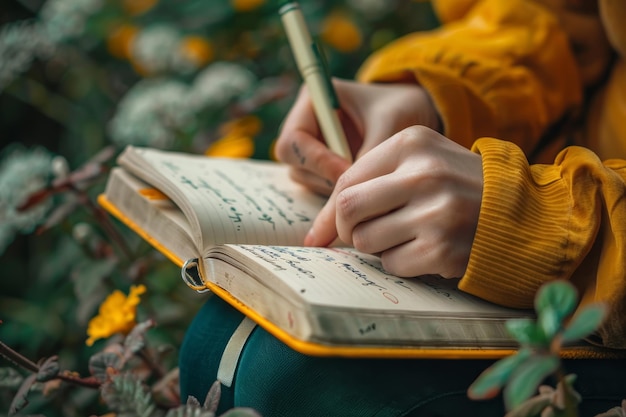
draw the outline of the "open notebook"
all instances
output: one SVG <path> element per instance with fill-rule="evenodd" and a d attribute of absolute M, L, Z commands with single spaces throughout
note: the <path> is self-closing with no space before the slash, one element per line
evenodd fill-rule
<path fill-rule="evenodd" d="M 531 311 L 504 308 L 461 292 L 454 281 L 434 276 L 402 278 L 386 273 L 376 256 L 361 253 L 350 247 L 311 248 L 299 246 L 324 200 L 291 181 L 285 166 L 274 162 L 215 158 L 143 148 L 128 147 L 118 159 L 118 166 L 112 170 L 104 193 L 98 198 L 101 205 L 183 269 L 183 276 L 190 287 L 199 291 L 209 289 L 291 347 L 305 354 L 361 357 L 498 358 L 514 352 L 518 346 L 505 329 L 505 322 L 512 318 L 533 316 Z M 588 345 L 567 348 L 563 356 L 596 356 L 598 350 Z"/>

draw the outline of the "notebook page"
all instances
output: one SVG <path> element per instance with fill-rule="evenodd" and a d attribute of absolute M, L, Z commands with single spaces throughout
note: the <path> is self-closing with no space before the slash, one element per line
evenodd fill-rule
<path fill-rule="evenodd" d="M 521 311 L 504 308 L 469 295 L 458 290 L 456 280 L 448 280 L 433 276 L 410 278 L 399 278 L 384 271 L 378 257 L 360 253 L 351 248 L 313 248 L 274 246 L 240 245 L 232 247 L 233 251 L 244 257 L 252 258 L 256 264 L 247 263 L 248 269 L 243 262 L 237 265 L 263 282 L 264 279 L 259 271 L 261 267 L 280 278 L 263 283 L 286 297 L 301 297 L 311 304 L 320 308 L 345 307 L 367 311 L 375 310 L 410 313 L 412 311 L 435 315 L 463 316 L 468 312 L 485 317 L 492 316 L 496 317 L 519 316 Z"/>
<path fill-rule="evenodd" d="M 162 151 L 154 149 L 130 147 L 119 160 L 119 164 L 147 182 L 151 182 L 180 205 L 187 216 L 197 219 L 199 232 L 195 237 L 202 247 L 223 243 L 240 243 L 300 245 L 314 218 L 323 205 L 324 199 L 309 192 L 299 185 L 289 180 L 286 166 L 278 163 L 255 160 L 210 158 L 204 156 Z M 137 167 L 137 159 L 144 162 L 150 167 L 143 173 Z M 151 179 L 155 176 L 162 177 L 157 186 Z"/>

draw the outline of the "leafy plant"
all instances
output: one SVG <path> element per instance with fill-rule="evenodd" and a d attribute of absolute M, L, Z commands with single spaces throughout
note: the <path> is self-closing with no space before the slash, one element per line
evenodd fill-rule
<path fill-rule="evenodd" d="M 92 346 L 98 339 L 108 339 L 106 345 L 96 353 L 90 352 L 86 377 L 79 372 L 62 369 L 63 358 L 68 361 L 68 355 L 48 355 L 35 362 L 0 340 L 0 355 L 14 364 L 13 368 L 0 368 L 1 392 L 15 391 L 8 407 L 9 415 L 15 415 L 25 410 L 34 397 L 37 403 L 64 398 L 70 386 L 79 386 L 98 393 L 108 411 L 113 411 L 122 416 L 140 416 L 159 417 L 175 415 L 186 416 L 214 416 L 219 398 L 219 384 L 213 385 L 207 401 L 201 406 L 195 398 L 189 398 L 183 406 L 179 397 L 177 368 L 171 359 L 172 348 L 162 343 L 156 348 L 150 348 L 148 341 L 149 330 L 157 330 L 154 317 L 138 323 L 137 309 L 140 303 L 140 296 L 148 290 L 143 284 L 131 285 L 129 296 L 124 295 L 117 287 L 127 282 L 143 282 L 148 275 L 155 273 L 164 262 L 155 257 L 155 251 L 146 251 L 131 243 L 133 236 L 117 226 L 105 212 L 95 204 L 89 191 L 105 177 L 108 171 L 108 165 L 115 153 L 109 146 L 71 173 L 64 168 L 55 170 L 53 175 L 39 175 L 46 172 L 46 164 L 52 169 L 51 158 L 36 157 L 41 169 L 33 170 L 35 181 L 25 180 L 36 187 L 22 186 L 23 196 L 15 209 L 15 215 L 20 216 L 44 204 L 49 211 L 38 223 L 37 234 L 54 231 L 82 210 L 89 216 L 90 224 L 80 223 L 74 227 L 74 236 L 83 249 L 79 263 L 80 275 L 75 289 L 82 295 L 77 301 L 92 300 L 108 288 L 114 289 L 100 305 L 99 314 L 91 319 L 87 327 L 88 339 L 81 339 L 82 345 Z M 150 301 L 159 303 L 158 290 L 142 302 L 144 309 L 153 310 L 149 315 L 164 320 L 161 311 L 150 307 Z M 234 409 L 225 415 L 251 417 L 259 415 L 252 410 Z M 162 283 L 164 277 L 151 277 Z M 89 405 L 93 409 L 103 408 L 97 405 Z"/>
<path fill-rule="evenodd" d="M 185 404 L 181 405 L 178 393 L 177 368 L 165 374 L 154 356 L 154 351 L 147 348 L 145 334 L 154 324 L 151 320 L 137 324 L 129 334 L 122 341 L 109 343 L 103 350 L 93 355 L 89 362 L 90 377 L 82 377 L 73 372 L 61 370 L 58 356 L 43 359 L 36 364 L 32 362 L 0 342 L 0 354 L 18 366 L 29 371 L 30 375 L 23 377 L 12 368 L 0 368 L 0 375 L 5 382 L 18 388 L 9 410 L 9 415 L 17 415 L 28 405 L 28 394 L 34 390 L 44 390 L 49 392 L 59 388 L 58 381 L 99 390 L 102 399 L 110 411 L 126 417 L 181 417 L 185 416 L 206 417 L 215 417 L 221 391 L 219 380 L 213 384 L 202 405 L 195 397 L 188 398 Z M 220 416 L 225 417 L 261 417 L 255 410 L 247 408 L 233 408 Z M 147 381 L 154 381 L 152 387 L 148 386 Z"/>
<path fill-rule="evenodd" d="M 537 415 L 573 417 L 578 415 L 577 407 L 581 399 L 573 386 L 576 379 L 575 375 L 565 373 L 560 358 L 561 349 L 568 344 L 587 337 L 600 326 L 606 314 L 606 306 L 600 303 L 590 304 L 579 310 L 577 314 L 570 318 L 578 303 L 577 290 L 570 282 L 558 280 L 546 284 L 540 288 L 535 299 L 536 320 L 530 319 L 518 319 L 507 321 L 507 329 L 521 345 L 518 352 L 497 362 L 481 374 L 468 389 L 468 396 L 474 400 L 493 398 L 502 391 L 506 408 L 511 411 L 506 415 L 512 417 L 533 416 Z M 556 388 L 540 385 L 550 375 L 555 375 L 558 382 Z M 531 397 L 538 391 L 538 395 Z"/>

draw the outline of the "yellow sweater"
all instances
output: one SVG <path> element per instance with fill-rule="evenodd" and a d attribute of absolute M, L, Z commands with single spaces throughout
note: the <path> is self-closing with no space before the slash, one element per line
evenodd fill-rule
<path fill-rule="evenodd" d="M 581 305 L 593 301 L 606 301 L 610 308 L 610 316 L 599 332 L 597 342 L 609 347 L 626 348 L 626 120 L 626 53 L 626 0 L 505 0 L 439 0 L 434 3 L 443 26 L 431 32 L 411 34 L 394 42 L 371 56 L 361 68 L 359 79 L 366 82 L 418 82 L 429 90 L 443 121 L 445 135 L 483 155 L 484 191 L 479 222 L 467 270 L 459 284 L 463 290 L 494 302 L 515 307 L 531 307 L 536 290 L 545 282 L 556 279 L 570 279 L 581 292 Z"/>

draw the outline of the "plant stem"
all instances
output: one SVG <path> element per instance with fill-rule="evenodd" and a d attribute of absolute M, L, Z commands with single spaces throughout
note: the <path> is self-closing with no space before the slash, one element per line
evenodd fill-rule
<path fill-rule="evenodd" d="M 568 383 L 565 372 L 560 365 L 555 373 L 563 393 L 563 397 L 564 415 L 570 417 L 578 417 L 578 405 L 574 399 L 573 391 L 573 387 Z"/>
<path fill-rule="evenodd" d="M 20 367 L 37 375 L 40 369 L 38 365 L 14 350 L 4 343 L 0 341 L 0 354 L 11 362 Z M 101 384 L 95 377 L 82 378 L 72 373 L 64 371 L 57 374 L 55 378 L 77 385 L 85 387 L 98 389 Z"/>
<path fill-rule="evenodd" d="M 91 376 L 92 377 L 83 378 L 79 376 L 75 376 L 72 372 L 64 371 L 57 375 L 57 378 L 69 383 L 80 386 L 88 388 L 99 389 L 101 384 L 95 377 Z"/>
<path fill-rule="evenodd" d="M 4 343 L 0 341 L 0 355 L 4 356 L 8 360 L 18 366 L 22 368 L 35 373 L 39 371 L 39 366 L 14 350 L 12 349 Z"/>

